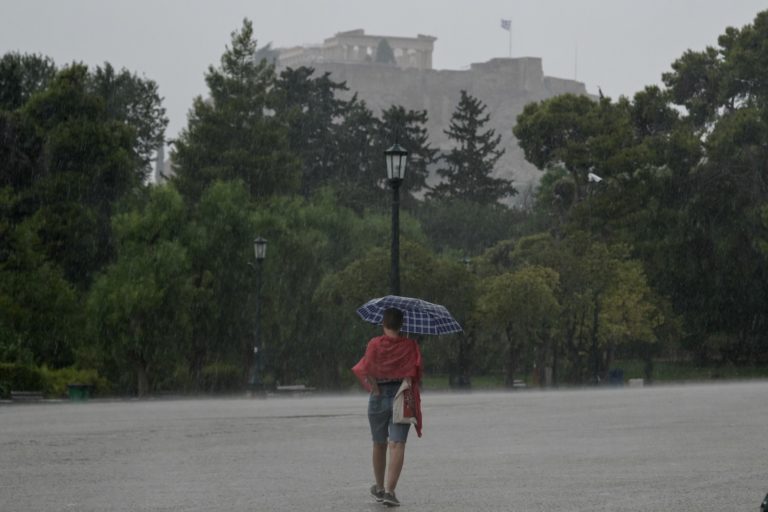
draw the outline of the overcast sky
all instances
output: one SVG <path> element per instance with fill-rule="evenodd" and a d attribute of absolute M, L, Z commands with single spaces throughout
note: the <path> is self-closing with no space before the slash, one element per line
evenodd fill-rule
<path fill-rule="evenodd" d="M 607 97 L 631 96 L 646 85 L 660 83 L 660 75 L 687 49 L 699 50 L 714 44 L 727 25 L 739 27 L 752 22 L 757 12 L 768 7 L 765 0 L 534 0 L 523 1 L 467 0 L 248 0 L 0 0 L 0 52 L 44 53 L 61 65 L 76 60 L 93 66 L 108 61 L 118 69 L 123 67 L 157 81 L 171 122 L 166 136 L 173 138 L 186 123 L 186 116 L 193 98 L 206 92 L 203 75 L 209 64 L 217 64 L 232 31 L 240 28 L 244 16 L 252 20 L 259 46 L 271 42 L 276 47 L 320 43 L 337 32 L 361 28 L 370 34 L 414 37 L 420 33 L 437 37 L 432 63 L 436 69 L 462 69 L 473 63 L 509 55 L 509 34 L 500 27 L 501 18 L 512 19 L 512 56 L 542 57 L 545 75 L 582 80 L 593 94 L 599 85 Z"/>

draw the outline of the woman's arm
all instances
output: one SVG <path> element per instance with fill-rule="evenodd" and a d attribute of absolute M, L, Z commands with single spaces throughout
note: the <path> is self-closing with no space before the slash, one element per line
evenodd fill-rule
<path fill-rule="evenodd" d="M 377 382 L 375 378 L 374 378 L 367 374 L 366 379 L 366 380 L 369 384 L 371 388 L 371 393 L 376 396 L 380 395 L 380 390 Z"/>

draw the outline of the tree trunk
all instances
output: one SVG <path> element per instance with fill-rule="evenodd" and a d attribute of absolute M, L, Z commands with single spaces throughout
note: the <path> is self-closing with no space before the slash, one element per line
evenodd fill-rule
<path fill-rule="evenodd" d="M 506 333 L 508 344 L 508 352 L 505 373 L 505 387 L 512 389 L 514 386 L 514 378 L 518 355 L 516 345 L 513 340 L 514 339 L 510 328 L 507 328 Z"/>
<path fill-rule="evenodd" d="M 559 370 L 558 372 L 559 364 L 559 358 L 560 354 L 559 347 L 559 343 L 554 343 L 553 349 L 552 364 L 552 386 L 556 388 L 559 387 Z"/>
<path fill-rule="evenodd" d="M 644 371 L 644 375 L 646 383 L 650 385 L 652 382 L 654 365 L 653 360 L 653 344 L 646 342 L 642 344 L 645 346 L 643 351 Z"/>
<path fill-rule="evenodd" d="M 145 362 L 142 361 L 137 364 L 137 389 L 138 397 L 141 398 L 147 395 L 149 390 L 148 379 L 148 375 L 147 366 Z"/>
<path fill-rule="evenodd" d="M 598 352 L 598 333 L 599 311 L 599 293 L 594 295 L 593 320 L 591 334 L 591 346 L 592 368 L 592 376 L 593 384 L 599 384 L 600 380 L 600 358 Z"/>

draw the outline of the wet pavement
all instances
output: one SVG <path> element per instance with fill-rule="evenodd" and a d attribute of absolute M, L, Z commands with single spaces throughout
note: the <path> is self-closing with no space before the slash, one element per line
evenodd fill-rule
<path fill-rule="evenodd" d="M 755 511 L 768 490 L 768 382 L 709 385 L 575 390 L 453 393 L 423 392 L 424 438 L 411 434 L 398 496 L 404 505 L 399 510 L 438 511 Z M 103 401 L 0 405 L 0 510 L 4 512 L 67 511 L 383 511 L 367 494 L 372 481 L 365 395 L 355 393 L 343 396 L 309 396 L 191 400 Z"/>

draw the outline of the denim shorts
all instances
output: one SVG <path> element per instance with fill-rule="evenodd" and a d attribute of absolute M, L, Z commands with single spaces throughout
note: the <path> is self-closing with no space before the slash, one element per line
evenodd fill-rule
<path fill-rule="evenodd" d="M 393 416 L 392 414 L 394 398 L 400 386 L 400 383 L 386 383 L 384 384 L 379 384 L 380 395 L 371 394 L 369 399 L 368 410 L 368 415 L 372 437 L 374 443 L 401 442 L 406 442 L 408 434 L 410 428 L 410 424 L 405 424 L 393 423 Z"/>

